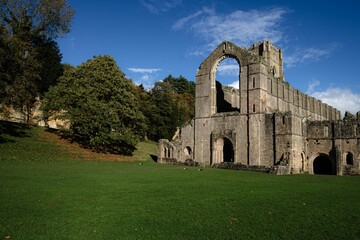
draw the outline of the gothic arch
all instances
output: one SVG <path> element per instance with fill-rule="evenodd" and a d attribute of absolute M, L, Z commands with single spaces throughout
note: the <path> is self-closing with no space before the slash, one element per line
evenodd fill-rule
<path fill-rule="evenodd" d="M 209 117 L 217 113 L 216 88 L 216 72 L 217 68 L 221 61 L 227 58 L 232 58 L 236 60 L 239 65 L 239 76 L 246 76 L 247 68 L 250 63 L 254 63 L 259 61 L 259 57 L 248 52 L 245 48 L 241 48 L 230 42 L 224 41 L 202 62 L 197 72 L 196 81 L 197 87 L 196 91 L 197 95 L 196 102 L 197 100 L 196 106 L 202 106 L 202 109 L 196 108 L 196 116 L 201 117 Z M 241 93 L 241 82 L 239 85 L 239 90 Z M 237 106 L 241 106 L 240 101 L 241 97 Z M 241 81 L 247 81 L 247 79 L 241 79 Z"/>
<path fill-rule="evenodd" d="M 345 160 L 345 164 L 348 165 L 354 165 L 354 154 L 351 152 L 346 152 L 344 155 Z"/>
<path fill-rule="evenodd" d="M 212 144 L 212 164 L 218 164 L 224 162 L 234 162 L 235 156 L 235 150 L 233 141 L 229 138 L 224 136 L 221 136 L 214 140 Z"/>
<path fill-rule="evenodd" d="M 234 55 L 225 54 L 221 58 L 217 59 L 212 67 L 210 76 L 211 88 L 211 93 L 213 101 L 213 110 L 212 114 L 224 112 L 236 112 L 234 111 L 240 112 L 239 103 L 240 98 L 238 97 L 236 98 L 237 93 L 233 89 L 230 91 L 224 91 L 222 83 L 216 78 L 217 74 L 218 68 L 222 61 L 229 58 L 234 59 L 238 65 L 239 69 L 236 80 L 239 82 L 238 86 L 239 92 L 241 89 L 241 67 L 239 59 Z"/>
<path fill-rule="evenodd" d="M 311 162 L 312 168 L 312 172 L 313 174 L 330 175 L 336 175 L 336 164 L 334 160 L 335 159 L 332 159 L 330 155 L 321 153 L 318 154 L 318 155 L 313 158 Z"/>
<path fill-rule="evenodd" d="M 191 147 L 187 146 L 186 146 L 183 151 L 184 151 L 185 157 L 189 159 L 190 158 L 192 158 L 192 151 Z"/>

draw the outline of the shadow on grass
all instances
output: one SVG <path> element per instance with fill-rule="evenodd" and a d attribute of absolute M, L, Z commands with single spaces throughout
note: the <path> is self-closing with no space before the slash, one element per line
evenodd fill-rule
<path fill-rule="evenodd" d="M 0 121 L 0 144 L 3 143 L 10 142 L 14 142 L 16 141 L 10 138 L 21 138 L 30 137 L 30 135 L 29 131 L 31 128 L 32 127 L 26 124 L 3 121 Z"/>
<path fill-rule="evenodd" d="M 133 156 L 133 153 L 136 149 L 136 147 L 125 141 L 117 142 L 113 142 L 113 144 L 106 143 L 106 144 L 91 145 L 90 142 L 92 141 L 88 138 L 90 137 L 85 137 L 78 134 L 72 134 L 74 135 L 69 134 L 66 130 L 60 130 L 48 128 L 45 131 L 56 134 L 58 136 L 62 139 L 67 141 L 72 144 L 75 143 L 79 145 L 82 148 L 90 150 L 95 153 L 110 154 L 126 156 Z"/>

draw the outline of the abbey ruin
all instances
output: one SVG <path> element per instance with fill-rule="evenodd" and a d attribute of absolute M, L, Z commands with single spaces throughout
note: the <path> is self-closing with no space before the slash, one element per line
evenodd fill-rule
<path fill-rule="evenodd" d="M 194 163 L 204 166 L 225 166 L 229 168 L 256 170 L 261 170 L 278 174 L 302 173 L 344 175 L 357 175 L 360 171 L 360 111 L 354 116 L 347 112 L 342 120 L 338 110 L 326 104 L 295 89 L 284 80 L 282 51 L 267 41 L 255 44 L 248 49 L 239 47 L 230 42 L 224 41 L 201 63 L 196 75 L 196 96 L 195 117 L 190 124 L 183 126 L 172 141 L 163 139 L 159 141 L 158 162 L 165 163 Z M 215 79 L 218 65 L 224 58 L 233 58 L 238 62 L 240 70 L 239 77 L 239 89 L 223 86 Z"/>

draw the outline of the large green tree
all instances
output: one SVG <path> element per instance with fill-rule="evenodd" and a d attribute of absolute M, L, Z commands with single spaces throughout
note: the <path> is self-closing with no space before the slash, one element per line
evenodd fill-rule
<path fill-rule="evenodd" d="M 66 133 L 74 140 L 80 141 L 83 145 L 99 151 L 119 153 L 129 155 L 135 150 L 135 147 L 139 140 L 144 135 L 145 123 L 145 119 L 139 108 L 139 103 L 135 93 L 135 87 L 131 81 L 125 77 L 125 75 L 110 56 L 98 56 L 76 67 L 66 66 L 64 74 L 57 85 L 51 88 L 45 96 L 43 107 L 46 117 L 52 116 L 70 121 L 70 128 Z"/>
<path fill-rule="evenodd" d="M 156 141 L 162 138 L 171 139 L 173 136 L 177 128 L 187 123 L 189 123 L 194 116 L 195 102 L 195 83 L 181 76 L 177 78 L 169 75 L 162 81 L 156 82 L 153 88 L 149 92 L 144 90 L 140 85 L 139 89 L 139 93 L 141 104 L 141 108 L 146 118 L 148 127 L 147 132 L 147 137 Z"/>
<path fill-rule="evenodd" d="M 14 107 L 15 109 L 20 110 L 27 116 L 28 123 L 32 114 L 32 109 L 37 97 L 41 96 L 56 80 L 62 73 L 61 62 L 61 55 L 54 39 L 69 32 L 70 22 L 73 16 L 74 12 L 70 7 L 66 0 L 0 0 L 0 37 L 2 40 L 0 47 L 0 51 L 6 55 L 0 59 L 0 85 L 2 89 L 2 93 L 0 97 L 0 104 Z"/>

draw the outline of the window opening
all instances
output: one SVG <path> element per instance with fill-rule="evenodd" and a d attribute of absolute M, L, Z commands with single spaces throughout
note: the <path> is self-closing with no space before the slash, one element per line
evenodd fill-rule
<path fill-rule="evenodd" d="M 216 112 L 218 113 L 225 112 L 229 112 L 240 111 L 240 97 L 239 93 L 240 83 L 240 66 L 238 62 L 233 58 L 227 57 L 221 61 L 217 67 L 215 76 L 216 92 Z"/>
<path fill-rule="evenodd" d="M 346 158 L 346 164 L 349 165 L 353 165 L 353 157 L 352 153 L 348 152 L 350 153 L 347 153 Z"/>

